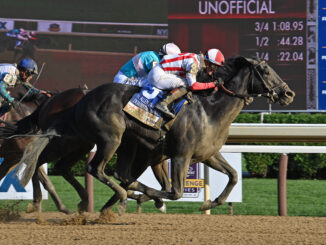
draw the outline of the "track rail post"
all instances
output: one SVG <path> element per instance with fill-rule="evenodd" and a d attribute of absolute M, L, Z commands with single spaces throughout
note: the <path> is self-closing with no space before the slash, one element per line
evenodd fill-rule
<path fill-rule="evenodd" d="M 286 190 L 287 171 L 288 159 L 288 155 L 284 153 L 280 156 L 279 170 L 278 181 L 278 212 L 280 216 L 287 216 L 287 209 Z"/>
<path fill-rule="evenodd" d="M 205 181 L 204 188 L 204 201 L 206 201 L 210 200 L 210 186 L 209 171 L 209 167 L 205 165 L 204 166 L 204 177 Z M 209 215 L 211 214 L 211 210 L 205 210 L 205 214 Z"/>
<path fill-rule="evenodd" d="M 93 176 L 86 172 L 85 175 L 85 185 L 88 196 L 88 202 L 87 211 L 90 212 L 94 212 L 94 191 Z M 86 165 L 90 163 L 90 162 L 93 158 L 96 152 L 96 148 L 94 147 L 93 150 L 90 151 L 88 157 L 86 164 Z M 95 151 L 94 149 L 95 148 Z"/>

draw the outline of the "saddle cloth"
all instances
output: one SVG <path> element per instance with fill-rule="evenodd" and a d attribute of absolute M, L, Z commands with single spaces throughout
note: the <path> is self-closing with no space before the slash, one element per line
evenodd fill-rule
<path fill-rule="evenodd" d="M 163 119 L 161 113 L 154 109 L 155 104 L 162 99 L 164 92 L 158 88 L 151 86 L 147 85 L 141 89 L 141 91 L 133 95 L 133 96 L 127 104 L 123 109 L 126 113 L 138 120 L 146 125 L 156 129 L 160 129 L 163 123 Z M 185 103 L 187 99 L 182 99 L 173 105 L 172 111 L 177 114 Z"/>

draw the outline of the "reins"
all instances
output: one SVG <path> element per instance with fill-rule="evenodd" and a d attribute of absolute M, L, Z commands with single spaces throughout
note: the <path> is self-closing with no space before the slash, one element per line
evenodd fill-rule
<path fill-rule="evenodd" d="M 267 86 L 267 83 L 260 73 L 257 69 L 256 67 L 257 67 L 262 63 L 265 61 L 261 61 L 260 63 L 256 65 L 252 65 L 250 71 L 250 78 L 248 79 L 251 79 L 251 88 L 253 91 L 254 78 L 253 73 L 255 72 L 258 74 L 259 78 L 263 83 L 265 87 L 269 90 L 267 93 L 261 93 L 255 94 L 257 93 L 252 93 L 242 94 L 236 93 L 230 90 L 225 87 L 223 82 L 220 83 L 219 86 L 225 93 L 231 96 L 243 99 L 246 101 L 251 99 L 249 98 L 264 97 L 269 98 L 273 100 L 273 96 L 275 95 L 275 91 L 274 90 L 279 87 L 276 87 L 270 90 Z"/>

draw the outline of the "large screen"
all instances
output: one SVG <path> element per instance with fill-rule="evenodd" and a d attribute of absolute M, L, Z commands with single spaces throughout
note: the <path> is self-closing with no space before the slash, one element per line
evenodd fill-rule
<path fill-rule="evenodd" d="M 316 1 L 312 0 L 235 0 L 210 1 L 190 0 L 169 0 L 168 20 L 169 24 L 169 40 L 178 44 L 184 52 L 203 52 L 210 48 L 219 48 L 227 58 L 236 55 L 242 55 L 248 57 L 258 57 L 267 61 L 289 85 L 296 93 L 295 101 L 289 107 L 282 107 L 273 103 L 272 110 L 299 110 L 316 109 Z M 244 109 L 264 110 L 270 108 L 262 98 Z"/>

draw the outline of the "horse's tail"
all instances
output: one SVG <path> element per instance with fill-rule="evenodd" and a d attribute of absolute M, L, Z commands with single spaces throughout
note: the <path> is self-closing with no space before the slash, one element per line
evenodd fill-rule
<path fill-rule="evenodd" d="M 39 128 L 37 122 L 39 114 L 40 109 L 36 109 L 31 115 L 25 117 L 14 124 L 7 122 L 1 122 L 5 124 L 5 126 L 4 127 L 0 127 L 0 139 L 5 139 L 10 138 L 16 135 L 22 135 L 35 133 Z"/>
<path fill-rule="evenodd" d="M 38 159 L 41 153 L 50 141 L 53 136 L 48 136 L 46 137 L 41 137 L 33 141 L 25 147 L 24 153 L 23 156 L 18 164 L 18 167 L 15 174 L 16 174 L 22 186 L 26 186 L 29 181 L 32 177 L 35 171 L 37 163 L 38 163 Z"/>

